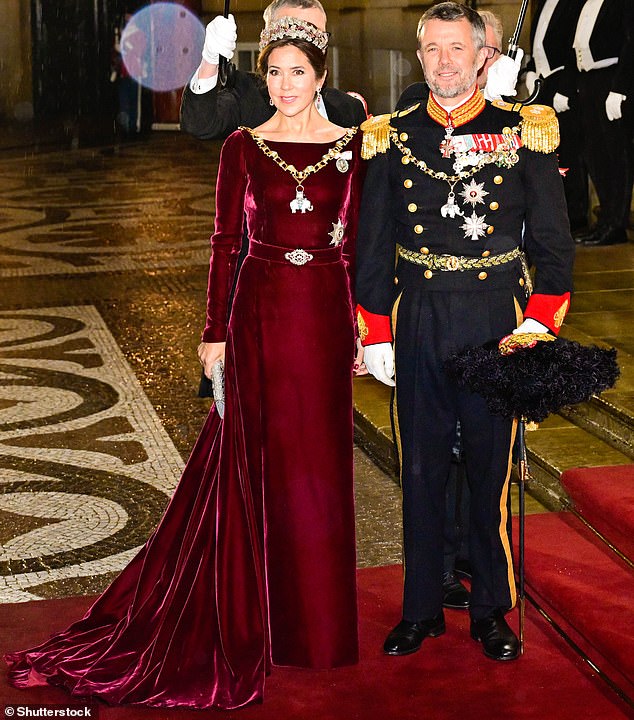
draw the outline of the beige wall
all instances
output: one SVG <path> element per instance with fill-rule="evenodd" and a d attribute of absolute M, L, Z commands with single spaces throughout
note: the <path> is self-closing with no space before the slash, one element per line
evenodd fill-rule
<path fill-rule="evenodd" d="M 0 119 L 30 119 L 32 112 L 31 40 L 30 20 L 30 0 L 2 0 L 2 17 L 0 25 Z"/>

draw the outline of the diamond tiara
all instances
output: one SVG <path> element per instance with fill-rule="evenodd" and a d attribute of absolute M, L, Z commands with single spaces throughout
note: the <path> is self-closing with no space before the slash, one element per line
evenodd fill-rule
<path fill-rule="evenodd" d="M 316 26 L 308 21 L 292 17 L 283 17 L 271 23 L 261 32 L 259 46 L 260 52 L 270 43 L 277 40 L 291 38 L 304 40 L 313 44 L 325 53 L 328 45 L 329 33 L 321 30 Z"/>

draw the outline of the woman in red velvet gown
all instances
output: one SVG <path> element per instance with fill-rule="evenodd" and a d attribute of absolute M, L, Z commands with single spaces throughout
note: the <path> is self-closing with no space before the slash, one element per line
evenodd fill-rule
<path fill-rule="evenodd" d="M 323 669 L 352 664 L 358 660 L 353 483 L 352 372 L 354 337 L 351 279 L 356 218 L 361 184 L 360 134 L 331 124 L 317 112 L 313 99 L 325 76 L 325 33 L 302 21 L 289 28 L 304 39 L 288 39 L 289 26 L 273 24 L 262 59 L 270 95 L 279 110 L 257 130 L 239 129 L 223 145 L 217 184 L 216 221 L 212 242 L 207 323 L 198 353 L 207 374 L 218 357 L 225 358 L 226 407 L 223 421 L 213 407 L 161 523 L 140 553 L 92 606 L 84 618 L 36 648 L 8 655 L 11 683 L 23 687 L 47 682 L 65 687 L 75 696 L 97 696 L 108 702 L 164 706 L 235 708 L 262 698 L 265 676 L 273 665 Z M 251 248 L 239 272 L 228 328 L 227 309 L 246 217 Z M 297 171 L 314 166 L 300 184 L 284 164 L 292 164 Z M 313 209 L 301 207 L 301 191 Z"/>

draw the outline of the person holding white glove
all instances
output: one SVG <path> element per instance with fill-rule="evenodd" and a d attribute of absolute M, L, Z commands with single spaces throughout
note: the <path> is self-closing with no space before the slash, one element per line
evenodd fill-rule
<path fill-rule="evenodd" d="M 228 17 L 217 16 L 207 25 L 201 63 L 197 72 L 192 79 L 190 86 L 194 92 L 202 92 L 212 89 L 217 83 L 218 68 L 221 56 L 229 61 L 233 57 L 237 42 L 237 27 L 233 14 L 229 14 Z M 204 83 L 205 79 L 209 82 Z"/>
<path fill-rule="evenodd" d="M 515 96 L 517 79 L 521 66 L 522 59 L 524 54 L 522 49 L 518 48 L 516 57 L 512 58 L 502 53 L 503 34 L 503 26 L 500 17 L 491 11 L 481 10 L 479 14 L 485 23 L 485 39 L 486 61 L 478 73 L 478 85 L 483 91 L 485 98 L 490 101 L 506 96 Z"/>
<path fill-rule="evenodd" d="M 597 222 L 588 234 L 578 239 L 585 246 L 602 246 L 626 243 L 634 175 L 634 156 L 632 143 L 634 126 L 631 97 L 634 92 L 634 2 L 630 0 L 584 0 L 580 9 L 573 42 L 578 73 L 577 81 L 584 137 L 583 150 L 585 160 L 599 200 L 600 210 Z"/>

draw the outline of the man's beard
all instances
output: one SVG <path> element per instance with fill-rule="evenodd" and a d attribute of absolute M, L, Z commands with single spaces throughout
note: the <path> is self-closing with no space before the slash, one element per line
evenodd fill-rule
<path fill-rule="evenodd" d="M 475 85 L 478 71 L 478 65 L 476 60 L 467 76 L 459 77 L 454 85 L 442 86 L 435 82 L 434 78 L 424 70 L 425 79 L 432 92 L 438 97 L 446 99 L 451 99 L 459 96 L 469 91 Z M 436 72 L 444 70 L 442 68 L 438 68 Z M 454 69 L 450 67 L 445 69 Z"/>

